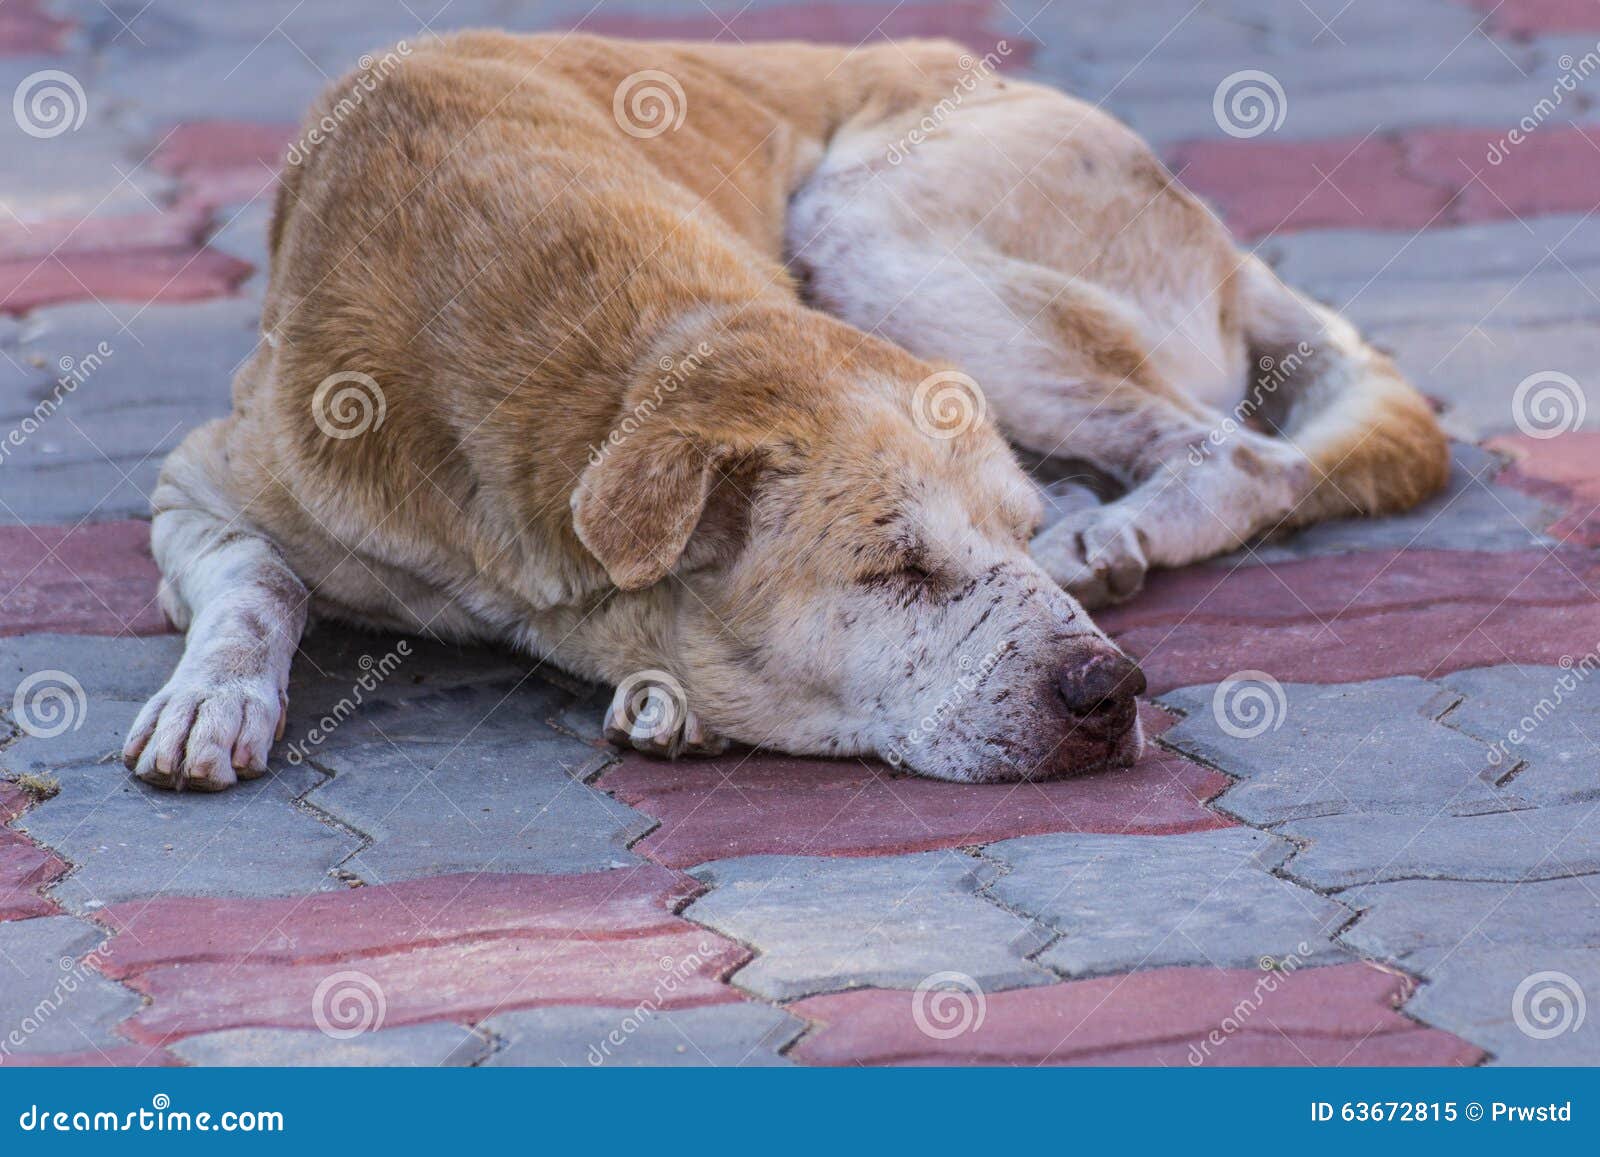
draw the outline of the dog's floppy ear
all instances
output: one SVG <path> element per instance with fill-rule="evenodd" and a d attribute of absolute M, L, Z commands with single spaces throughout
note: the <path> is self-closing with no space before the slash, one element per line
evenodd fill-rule
<path fill-rule="evenodd" d="M 704 449 L 674 430 L 655 437 L 639 433 L 603 453 L 586 468 L 571 499 L 574 529 L 581 543 L 600 561 L 617 587 L 630 591 L 651 585 L 669 573 L 680 558 L 701 519 L 709 495 L 720 476 L 719 468 L 731 452 L 723 448 Z"/>

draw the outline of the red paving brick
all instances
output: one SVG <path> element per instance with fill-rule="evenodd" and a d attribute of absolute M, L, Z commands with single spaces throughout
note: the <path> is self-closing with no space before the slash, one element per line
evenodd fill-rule
<path fill-rule="evenodd" d="M 1389 137 L 1376 135 L 1311 141 L 1233 140 L 1190 142 L 1167 151 L 1168 164 L 1186 186 L 1211 201 L 1239 237 L 1251 240 L 1274 232 L 1323 227 L 1418 228 L 1443 212 L 1449 203 L 1452 189 L 1406 173 L 1404 148 Z"/>
<path fill-rule="evenodd" d="M 1464 0 L 1468 5 L 1486 14 L 1486 26 L 1493 32 L 1521 37 L 1594 31 L 1600 33 L 1600 6 L 1593 0 Z"/>
<path fill-rule="evenodd" d="M 0 6 L 0 56 L 46 54 L 61 51 L 67 46 L 67 38 L 74 26 L 72 21 L 59 19 L 43 11 L 43 0 L 10 0 Z"/>
<path fill-rule="evenodd" d="M 684 867 L 714 859 L 757 854 L 878 855 L 957 847 L 1028 835 L 1057 832 L 1107 832 L 1160 835 L 1230 826 L 1230 821 L 1203 806 L 1229 784 L 1227 777 L 1151 745 L 1136 768 L 1118 773 L 1043 783 L 1015 785 L 950 784 L 895 773 L 882 764 L 851 760 L 830 761 L 737 753 L 715 759 L 664 763 L 629 754 L 598 785 L 663 823 L 633 849 L 668 866 Z M 1145 708 L 1146 729 L 1154 735 L 1170 726 L 1172 719 L 1156 708 Z"/>
<path fill-rule="evenodd" d="M 1370 552 L 1226 570 L 1204 566 L 1152 575 L 1144 592 L 1129 605 L 1100 613 L 1099 623 L 1140 660 L 1154 694 L 1189 684 L 1215 682 L 1243 668 L 1266 670 L 1282 681 L 1345 682 L 1404 674 L 1426 675 L 1506 662 L 1553 663 L 1572 653 L 1576 640 L 1600 639 L 1600 566 L 1577 550 L 1491 553 L 1438 551 Z"/>
<path fill-rule="evenodd" d="M 4 1066 L 8 1068 L 25 1067 L 176 1067 L 180 1063 L 163 1049 L 131 1044 L 102 1050 L 98 1049 L 66 1054 L 14 1054 L 4 1057 Z"/>
<path fill-rule="evenodd" d="M 701 13 L 676 16 L 598 12 L 584 18 L 578 26 L 585 32 L 645 39 L 718 39 L 731 42 L 788 39 L 853 46 L 892 38 L 949 37 L 979 52 L 990 52 L 1002 38 L 1011 50 L 1004 59 L 1005 67 L 1023 67 L 1030 61 L 1037 43 L 1022 35 L 1001 36 L 992 30 L 996 16 L 1006 14 L 998 0 L 957 0 L 932 6 L 894 3 L 847 4 L 831 3 L 746 7 L 734 14 Z"/>
<path fill-rule="evenodd" d="M 1564 516 L 1546 533 L 1578 546 L 1600 547 L 1600 432 L 1573 432 L 1544 440 L 1516 434 L 1491 440 L 1489 448 L 1511 455 L 1515 461 L 1497 480 L 1536 496 L 1565 506 Z"/>
<path fill-rule="evenodd" d="M 159 574 L 149 550 L 149 523 L 133 521 L 87 524 L 74 528 L 0 526 L 0 637 L 41 632 L 100 635 L 154 635 L 173 631 L 155 601 Z"/>
<path fill-rule="evenodd" d="M 152 998 L 149 1006 L 124 1028 L 130 1038 L 154 1044 L 230 1026 L 316 1027 L 312 994 L 335 971 L 358 969 L 383 993 L 386 1025 L 442 1019 L 476 1020 L 498 1011 L 560 1003 L 630 1006 L 649 998 L 668 1008 L 738 1000 L 721 979 L 750 958 L 747 949 L 671 914 L 700 887 L 686 878 L 654 866 L 571 876 L 502 875 L 452 876 L 283 900 L 171 898 L 115 905 L 96 915 L 115 932 L 100 969 Z"/>
<path fill-rule="evenodd" d="M 39 894 L 39 888 L 64 874 L 68 867 L 62 860 L 35 844 L 20 832 L 0 826 L 0 921 L 54 914 L 61 911 L 55 903 Z M 0 824 L 8 823 L 22 813 L 31 801 L 26 792 L 11 783 L 0 781 Z"/>
<path fill-rule="evenodd" d="M 169 247 L 133 248 L 97 253 L 61 253 L 42 260 L 0 261 L 0 313 L 20 314 L 45 306 L 81 300 L 186 302 L 225 296 L 252 273 L 250 264 L 215 251 Z"/>
<path fill-rule="evenodd" d="M 1395 135 L 1301 141 L 1200 141 L 1179 145 L 1168 152 L 1168 161 L 1188 187 L 1210 200 L 1240 237 L 1254 239 L 1274 232 L 1318 228 L 1418 229 L 1425 226 L 1593 210 L 1600 178 L 1600 131 L 1585 126 L 1549 123 L 1507 149 L 1503 128 L 1418 130 Z M 1489 159 L 1497 144 L 1504 159 L 1497 164 Z"/>
<path fill-rule="evenodd" d="M 946 1033 L 965 1023 L 969 1030 L 940 1040 L 919 1028 L 917 993 L 871 989 L 805 999 L 789 1007 L 795 1013 L 821 1023 L 790 1055 L 813 1064 L 943 1064 L 1336 1065 L 1471 1065 L 1482 1059 L 1482 1051 L 1448 1033 L 1425 1028 L 1394 1011 L 1412 988 L 1407 978 L 1360 963 L 1279 973 L 1201 968 L 1166 969 L 987 994 L 980 1023 L 975 1001 L 964 1008 L 923 1004 L 922 1022 Z"/>
<path fill-rule="evenodd" d="M 153 168 L 177 178 L 180 184 L 180 203 L 210 208 L 249 201 L 258 197 L 271 198 L 276 183 L 275 174 L 282 165 L 285 151 L 297 133 L 296 125 L 226 121 L 205 121 L 180 124 L 163 141 L 151 160 Z"/>
<path fill-rule="evenodd" d="M 172 209 L 165 211 L 77 219 L 61 218 L 25 223 L 18 221 L 0 221 L 0 264 L 29 262 L 36 264 L 51 255 L 112 253 L 130 250 L 181 250 L 198 248 L 207 226 L 206 214 L 193 209 Z"/>

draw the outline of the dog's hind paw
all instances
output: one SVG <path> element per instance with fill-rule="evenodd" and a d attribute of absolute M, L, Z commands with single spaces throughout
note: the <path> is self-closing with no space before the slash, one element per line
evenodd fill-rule
<path fill-rule="evenodd" d="M 1128 519 L 1112 507 L 1101 506 L 1074 514 L 1046 530 L 1031 544 L 1031 553 L 1042 568 L 1059 584 L 1087 608 L 1092 610 L 1129 599 L 1141 589 L 1149 565 L 1138 533 Z"/>
<path fill-rule="evenodd" d="M 663 672 L 643 672 L 621 682 L 606 713 L 604 731 L 606 738 L 616 745 L 660 757 L 720 755 L 729 745 L 727 740 L 710 732 L 687 703 L 687 697 L 680 683 Z"/>

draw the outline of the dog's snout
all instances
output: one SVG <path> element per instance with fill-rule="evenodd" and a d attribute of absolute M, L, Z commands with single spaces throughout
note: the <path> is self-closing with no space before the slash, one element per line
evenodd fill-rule
<path fill-rule="evenodd" d="M 1098 648 L 1085 659 L 1075 659 L 1061 670 L 1058 680 L 1058 691 L 1063 704 L 1072 715 L 1087 719 L 1132 716 L 1135 697 L 1146 691 L 1146 679 L 1138 665 L 1121 653 L 1109 648 Z"/>

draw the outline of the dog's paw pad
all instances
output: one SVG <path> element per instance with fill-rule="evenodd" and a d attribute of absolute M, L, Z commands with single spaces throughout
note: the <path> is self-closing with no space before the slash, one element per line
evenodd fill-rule
<path fill-rule="evenodd" d="M 605 738 L 618 746 L 665 758 L 718 755 L 727 749 L 728 741 L 711 733 L 694 711 L 689 708 L 681 688 L 672 680 L 644 683 L 637 680 L 628 680 L 619 686 L 606 714 L 604 728 Z"/>

